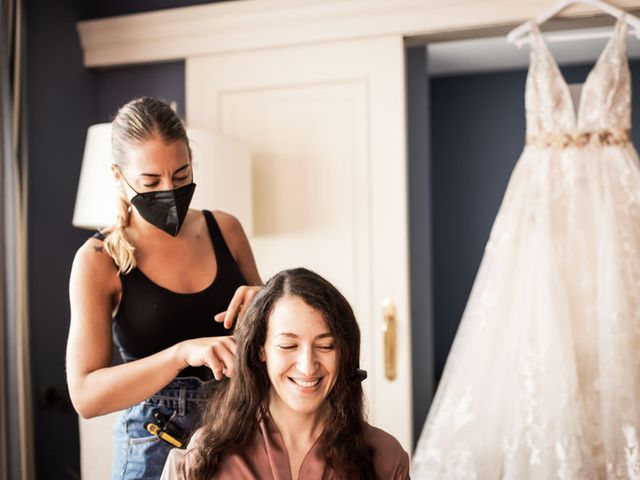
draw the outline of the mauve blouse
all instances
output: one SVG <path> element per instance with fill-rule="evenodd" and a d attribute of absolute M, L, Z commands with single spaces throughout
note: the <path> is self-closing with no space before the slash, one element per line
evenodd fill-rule
<path fill-rule="evenodd" d="M 260 422 L 259 427 L 248 444 L 241 453 L 231 454 L 222 459 L 214 480 L 291 480 L 290 464 L 283 439 L 277 427 L 268 415 Z M 374 467 L 379 479 L 390 480 L 402 480 L 409 479 L 409 457 L 395 438 L 382 430 L 367 424 L 365 433 L 367 441 L 374 451 Z M 161 480 L 185 480 L 189 478 L 189 468 L 198 445 L 199 432 L 195 432 L 186 450 L 172 449 L 165 464 Z M 299 471 L 299 480 L 339 480 L 338 475 L 326 465 L 321 446 L 316 442 L 304 458 Z"/>

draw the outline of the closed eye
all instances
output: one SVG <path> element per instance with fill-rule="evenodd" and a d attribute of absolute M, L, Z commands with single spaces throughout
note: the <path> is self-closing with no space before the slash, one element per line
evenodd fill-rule
<path fill-rule="evenodd" d="M 158 186 L 160 182 L 159 183 L 159 180 L 151 183 L 146 184 L 148 183 L 142 184 L 145 186 L 143 187 L 152 188 Z M 185 180 L 190 176 L 188 175 L 184 175 L 186 176 L 178 177 L 174 177 L 173 180 L 177 182 L 181 182 Z"/>
<path fill-rule="evenodd" d="M 317 345 L 317 347 L 316 348 L 323 351 L 330 351 L 334 349 L 336 345 L 332 344 L 325 344 L 323 345 Z"/>
<path fill-rule="evenodd" d="M 278 349 L 279 348 L 282 350 L 292 350 L 296 348 L 296 345 L 291 344 L 287 344 L 285 345 L 278 345 Z"/>

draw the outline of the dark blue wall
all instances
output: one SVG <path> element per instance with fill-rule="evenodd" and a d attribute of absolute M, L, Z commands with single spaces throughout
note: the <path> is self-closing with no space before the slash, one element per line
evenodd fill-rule
<path fill-rule="evenodd" d="M 85 10 L 86 14 L 79 19 L 89 19 L 131 14 L 160 10 L 172 8 L 185 7 L 233 0 L 138 0 L 134 1 L 128 0 L 98 0 L 90 2 L 85 2 L 92 4 Z"/>
<path fill-rule="evenodd" d="M 435 382 L 439 378 L 474 279 L 492 223 L 499 207 L 511 171 L 523 147 L 525 126 L 524 117 L 524 95 L 525 71 L 473 75 L 433 79 L 431 83 L 432 103 L 432 189 L 433 275 L 435 362 Z"/>
<path fill-rule="evenodd" d="M 95 71 L 96 85 L 96 110 L 99 121 L 104 122 L 110 121 L 119 108 L 133 98 L 141 96 L 150 96 L 160 98 L 168 102 L 176 101 L 178 106 L 178 113 L 184 117 L 185 90 L 185 66 L 183 61 L 172 62 L 123 67 L 104 70 Z"/>
<path fill-rule="evenodd" d="M 427 73 L 427 53 L 424 47 L 407 48 L 406 57 L 408 135 L 408 147 L 409 239 L 411 315 L 412 323 L 412 353 L 413 415 L 414 445 L 417 440 L 423 424 L 433 392 L 433 370 L 434 366 L 433 343 L 432 251 L 431 185 L 429 80 Z"/>
<path fill-rule="evenodd" d="M 68 285 L 69 270 L 74 253 L 87 234 L 70 227 L 87 125 L 96 122 L 95 77 L 82 66 L 82 55 L 75 29 L 75 22 L 84 9 L 83 2 L 52 2 L 45 0 L 32 0 L 26 3 L 27 27 L 27 80 L 29 167 L 29 281 L 32 377 L 35 406 L 35 453 L 37 478 L 79 478 L 77 417 L 65 401 L 66 387 L 64 368 L 64 354 L 69 320 Z"/>

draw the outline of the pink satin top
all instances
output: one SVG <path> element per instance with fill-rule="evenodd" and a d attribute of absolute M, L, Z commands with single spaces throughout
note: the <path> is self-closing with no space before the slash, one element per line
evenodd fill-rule
<path fill-rule="evenodd" d="M 239 453 L 230 454 L 223 458 L 216 473 L 215 480 L 291 480 L 290 464 L 287 451 L 281 434 L 273 420 L 267 416 L 260 423 L 258 428 L 246 447 Z M 402 480 L 409 479 L 409 457 L 395 438 L 382 430 L 367 424 L 365 433 L 368 444 L 374 449 L 374 467 L 379 478 L 386 480 Z M 189 478 L 189 470 L 196 452 L 200 436 L 200 430 L 194 434 L 186 450 L 174 449 L 170 452 L 160 480 L 185 480 Z M 299 480 L 338 480 L 339 476 L 327 465 L 322 453 L 322 447 L 316 442 L 303 459 L 298 476 Z"/>

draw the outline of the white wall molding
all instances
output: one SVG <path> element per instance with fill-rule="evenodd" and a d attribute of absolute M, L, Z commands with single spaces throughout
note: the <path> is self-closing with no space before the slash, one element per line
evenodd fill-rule
<path fill-rule="evenodd" d="M 453 2 L 449 0 L 245 0 L 172 9 L 79 22 L 78 29 L 84 53 L 85 67 L 96 67 L 173 60 L 203 55 L 218 54 L 247 50 L 391 35 L 406 37 L 426 37 L 455 32 L 509 27 L 538 14 L 554 0 L 460 0 Z M 590 7 L 578 6 L 564 13 L 565 17 L 579 17 L 601 13 Z M 640 8 L 640 0 L 620 0 L 611 2 L 624 9 Z"/>

